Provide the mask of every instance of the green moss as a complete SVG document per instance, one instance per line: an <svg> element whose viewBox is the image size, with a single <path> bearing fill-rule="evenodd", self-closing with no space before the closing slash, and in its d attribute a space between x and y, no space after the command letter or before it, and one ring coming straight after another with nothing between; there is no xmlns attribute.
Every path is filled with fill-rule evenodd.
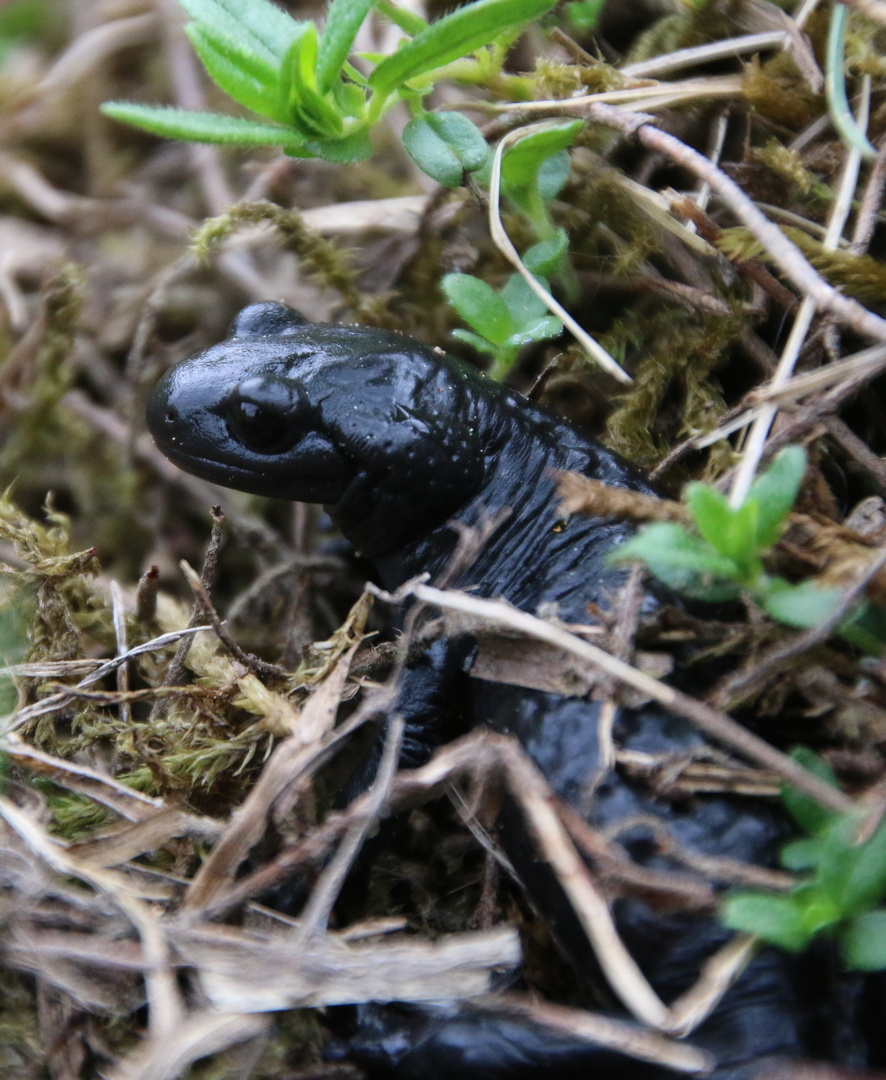
<svg viewBox="0 0 886 1080"><path fill-rule="evenodd" d="M712 429L725 408L719 387L712 375L741 324L740 319L698 318L681 309L665 306L653 315L632 313L620 320L601 341L614 356L642 345L646 354L635 371L634 382L610 417L607 426L607 442L631 459L646 467L652 465L668 452L671 441Z"/></svg>

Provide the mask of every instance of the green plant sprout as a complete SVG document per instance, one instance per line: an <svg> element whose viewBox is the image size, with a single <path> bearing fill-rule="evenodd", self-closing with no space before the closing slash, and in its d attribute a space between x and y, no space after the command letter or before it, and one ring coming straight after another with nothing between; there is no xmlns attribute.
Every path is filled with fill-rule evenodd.
<svg viewBox="0 0 886 1080"><path fill-rule="evenodd" d="M450 302L462 319L473 327L473 332L457 328L452 335L468 343L480 352L489 354L494 358L490 376L498 380L506 376L516 360L520 350L527 343L554 337L563 330L560 320L550 315L544 303L529 287L519 274L513 274L499 293L483 280L467 274L449 274L443 280L443 288ZM546 280L540 279L547 288Z"/></svg>
<svg viewBox="0 0 886 1080"><path fill-rule="evenodd" d="M567 148L583 125L583 121L571 121L560 125L531 133L508 150L502 161L502 191L525 215L541 240L524 254L523 263L545 289L549 290L548 278L558 276L568 292L573 283L572 269L568 261L568 238L565 229L554 226L549 207L568 179L571 166ZM524 344L557 336L564 329L561 320L550 314L544 301L534 293L520 274L513 274L499 293L482 279L467 274L448 274L443 281L443 289L453 307L473 331L456 329L453 336L494 357L490 377L497 379L506 377ZM484 171L477 178L489 180Z"/></svg>
<svg viewBox="0 0 886 1080"><path fill-rule="evenodd" d="M742 505L734 510L723 495L710 485L697 482L688 484L684 494L697 534L676 523L657 523L647 527L610 557L612 562L642 561L668 587L693 599L714 602L734 600L745 594L782 624L802 629L822 624L839 609L843 593L838 589L825 589L808 580L794 585L765 571L761 555L777 541L805 474L806 456L801 447L788 447L777 456L768 471L757 477ZM870 652L879 653L886 638L884 612L863 601L840 623L839 632L849 641Z"/></svg>
<svg viewBox="0 0 886 1080"><path fill-rule="evenodd" d="M556 0L478 0L430 24L386 0L332 0L322 32L313 21L297 21L267 0L179 0L192 19L186 32L212 80L234 100L269 123L233 116L119 102L106 103L102 110L111 117L166 137L240 146L278 145L291 156L318 157L337 162L357 161L372 154L367 134L393 104L403 99L412 108L416 124L406 139L406 148L419 166L451 186L460 181L463 171L480 169L486 161L484 138L468 118L448 113L425 113L421 103L439 79L450 77L473 82L491 81L500 74L506 50L527 24L553 7ZM347 61L358 31L373 7L400 27L409 38L392 56L364 56L374 66L368 78ZM449 151L448 169L439 165Z"/></svg>
<svg viewBox="0 0 886 1080"><path fill-rule="evenodd" d="M817 936L824 934L835 937L849 967L868 972L886 968L886 908L880 906L886 896L886 821L881 821L870 837L858 842L863 820L859 815L839 815L790 786L783 794L785 805L797 823L810 836L787 844L780 855L783 867L803 875L788 894L744 891L727 896L721 908L721 919L728 928L749 933L792 952L800 952ZM830 766L805 747L796 749L792 755L798 763L836 787L836 781Z"/></svg>

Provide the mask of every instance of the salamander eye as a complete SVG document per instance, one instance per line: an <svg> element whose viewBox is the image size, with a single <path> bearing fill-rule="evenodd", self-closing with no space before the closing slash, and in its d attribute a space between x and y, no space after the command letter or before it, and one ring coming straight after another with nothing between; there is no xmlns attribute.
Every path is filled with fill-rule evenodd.
<svg viewBox="0 0 886 1080"><path fill-rule="evenodd" d="M305 433L307 400L303 388L297 383L285 379L259 378L244 381L226 402L225 419L230 435L247 450L262 455L275 455L284 453L293 447Z"/></svg>
<svg viewBox="0 0 886 1080"><path fill-rule="evenodd" d="M292 447L298 439L299 433L292 423L292 417L258 405L252 402L240 400L232 403L228 416L228 426L232 435L249 450L261 454L273 455L284 452Z"/></svg>

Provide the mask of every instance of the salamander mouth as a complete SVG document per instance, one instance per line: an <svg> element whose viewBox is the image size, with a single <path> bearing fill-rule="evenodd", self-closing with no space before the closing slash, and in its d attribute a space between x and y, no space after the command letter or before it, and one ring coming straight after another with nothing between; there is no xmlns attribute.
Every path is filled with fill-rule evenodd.
<svg viewBox="0 0 886 1080"><path fill-rule="evenodd" d="M161 438L154 434L157 446L172 463L188 473L217 485L267 497L319 503L337 502L351 478L352 469L331 443L315 433L306 437L297 451L273 457L228 454L222 449L214 456L199 454L180 445L179 437Z"/></svg>

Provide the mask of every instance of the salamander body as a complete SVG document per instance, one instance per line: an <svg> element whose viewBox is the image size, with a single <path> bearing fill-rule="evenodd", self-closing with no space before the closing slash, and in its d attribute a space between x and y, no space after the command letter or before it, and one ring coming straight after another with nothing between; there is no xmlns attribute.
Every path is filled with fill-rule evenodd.
<svg viewBox="0 0 886 1080"><path fill-rule="evenodd" d="M508 512L460 583L482 596L502 596L528 612L553 603L564 620L587 623L589 604L605 605L624 580L624 572L607 567L606 556L631 533L622 522L581 517L564 521L557 509L551 470L567 469L643 492L651 489L638 473L602 446L461 362L399 334L350 326L313 325L280 304L260 304L243 310L225 341L168 372L148 404L148 425L161 450L183 469L216 483L264 495L321 503L355 548L374 561L385 587L393 588L419 573L440 574L457 544L451 520L474 526L507 507ZM641 816L657 818L689 852L771 864L786 827L778 810L716 796L677 806L656 799L644 788L611 773L588 800L585 786L598 769L598 703L464 678L464 655L443 642L413 672L413 689L404 695L413 765L436 736L442 700L455 693L470 721L515 734L557 792L599 827L638 820L621 842L640 864L662 865ZM718 1078L750 1076L773 1058L817 1057L865 1065L870 1057L855 1014L862 983L842 980L825 955L797 962L773 950L762 950L692 1040L715 1054ZM602 1075L656 1076L664 1071L543 1035L508 1018L404 1014L401 1025L390 1010L368 1015L350 1049L372 1072L396 1077L537 1077L603 1070ZM618 930L660 995L668 1001L693 984L703 961L730 936L713 918L653 912L641 899L624 899L615 905ZM621 711L615 729L619 747L649 753L686 753L704 744L687 724L655 707ZM517 841L507 849L541 904L552 889ZM566 910L554 925L581 965L592 965Z"/></svg>

